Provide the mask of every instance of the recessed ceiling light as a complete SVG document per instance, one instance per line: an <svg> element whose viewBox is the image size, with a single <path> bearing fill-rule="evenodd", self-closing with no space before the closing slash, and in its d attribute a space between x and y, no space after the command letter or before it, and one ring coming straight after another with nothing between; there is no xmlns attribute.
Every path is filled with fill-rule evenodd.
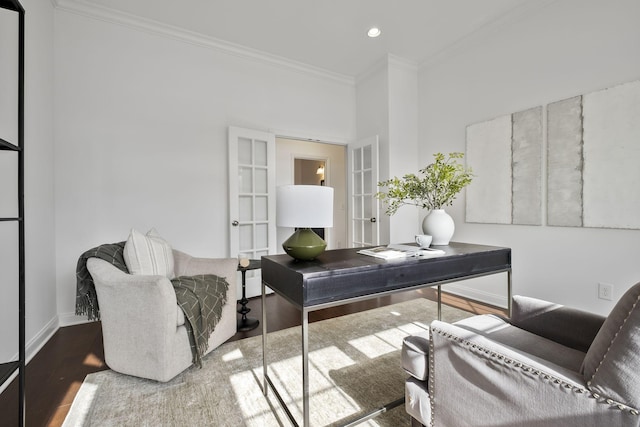
<svg viewBox="0 0 640 427"><path fill-rule="evenodd" d="M381 31L380 29L376 27L373 27L368 30L367 35L372 38L378 37L381 33Z"/></svg>

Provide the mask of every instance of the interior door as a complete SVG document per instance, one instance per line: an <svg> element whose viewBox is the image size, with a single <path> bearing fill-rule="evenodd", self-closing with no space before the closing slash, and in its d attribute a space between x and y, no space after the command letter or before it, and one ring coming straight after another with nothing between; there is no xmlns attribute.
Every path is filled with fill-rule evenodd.
<svg viewBox="0 0 640 427"><path fill-rule="evenodd" d="M276 253L275 181L275 134L230 126L228 135L229 173L230 245L230 257L240 256L259 260L261 256ZM260 270L246 271L246 297L261 295L261 279Z"/></svg>
<svg viewBox="0 0 640 427"><path fill-rule="evenodd" d="M349 190L349 224L350 246L355 247L379 245L379 203L375 197L378 187L378 136L372 136L348 145L348 168Z"/></svg>

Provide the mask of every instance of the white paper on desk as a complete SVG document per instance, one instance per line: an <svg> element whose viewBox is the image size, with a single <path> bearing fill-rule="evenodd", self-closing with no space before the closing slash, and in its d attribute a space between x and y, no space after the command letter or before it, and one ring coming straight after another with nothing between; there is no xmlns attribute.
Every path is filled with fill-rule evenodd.
<svg viewBox="0 0 640 427"><path fill-rule="evenodd" d="M408 256L406 252L401 250L397 250L382 246L372 248L359 250L357 253L383 259L392 259L405 258Z"/></svg>
<svg viewBox="0 0 640 427"><path fill-rule="evenodd" d="M397 244L391 244L386 247L395 250L405 252L407 257L413 256L423 258L427 258L441 256L445 254L445 251L438 249L427 248L423 248L416 246Z"/></svg>

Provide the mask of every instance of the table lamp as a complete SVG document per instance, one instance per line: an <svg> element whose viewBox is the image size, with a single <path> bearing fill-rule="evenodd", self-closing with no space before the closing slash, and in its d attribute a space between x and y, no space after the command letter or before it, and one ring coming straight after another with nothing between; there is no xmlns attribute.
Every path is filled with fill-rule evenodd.
<svg viewBox="0 0 640 427"><path fill-rule="evenodd" d="M292 257L298 260L312 260L322 253L326 247L326 242L310 228L324 228L333 226L333 188L329 187L313 185L286 185L277 187L276 198L276 205L277 227L293 227L297 229L282 245L285 252Z"/></svg>

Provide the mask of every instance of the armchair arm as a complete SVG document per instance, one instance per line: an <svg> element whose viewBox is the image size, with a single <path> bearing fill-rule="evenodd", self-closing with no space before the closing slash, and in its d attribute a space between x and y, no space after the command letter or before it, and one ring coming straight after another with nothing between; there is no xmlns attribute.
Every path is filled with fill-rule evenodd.
<svg viewBox="0 0 640 427"><path fill-rule="evenodd" d="M201 258L193 257L183 252L173 249L174 256L175 270L176 276L189 276L203 274L213 274L226 279L229 284L229 289L227 295L227 301L235 303L237 292L236 286L237 282L237 272L238 262L236 258Z"/></svg>
<svg viewBox="0 0 640 427"><path fill-rule="evenodd" d="M513 296L512 314L509 320L511 324L520 328L580 351L587 352L606 317L595 314L533 298L520 296Z"/></svg>
<svg viewBox="0 0 640 427"><path fill-rule="evenodd" d="M626 407L623 411L614 403L593 394L587 389L581 374L508 347L468 330L444 322L434 321L431 325L431 339L429 389L434 425L505 425L566 426L637 425L638 419Z"/></svg>
<svg viewBox="0 0 640 427"><path fill-rule="evenodd" d="M146 325L154 325L154 329L165 324L175 331L177 318L177 302L174 289L169 280L165 276L136 275L126 274L106 261L96 258L89 258L87 262L87 267L95 282L102 320L111 321L130 329L133 325L140 325L142 330Z"/></svg>

